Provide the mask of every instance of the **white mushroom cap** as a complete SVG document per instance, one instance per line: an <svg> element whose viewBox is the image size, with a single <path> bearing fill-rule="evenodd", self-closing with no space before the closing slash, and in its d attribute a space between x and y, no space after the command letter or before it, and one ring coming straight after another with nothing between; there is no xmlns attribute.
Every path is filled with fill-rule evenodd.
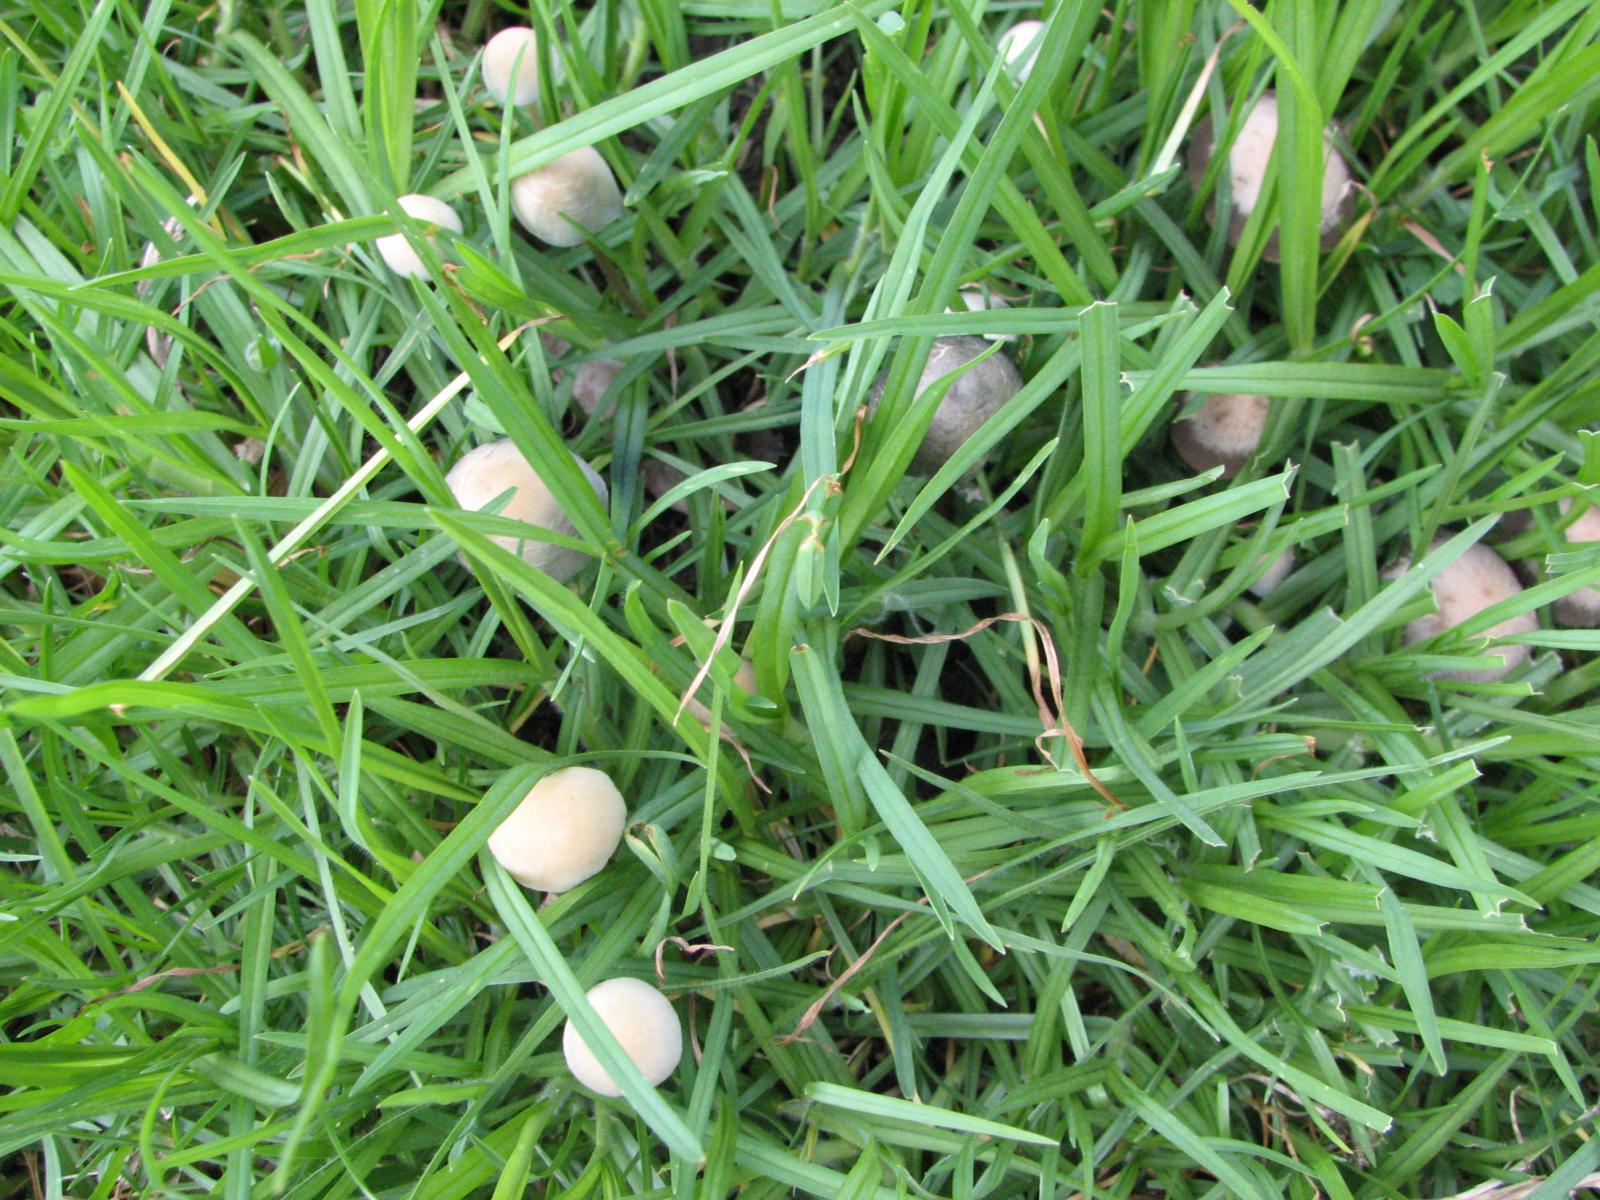
<svg viewBox="0 0 1600 1200"><path fill-rule="evenodd" d="M606 405L603 411L599 411L609 388L623 368L623 363L616 359L602 358L588 360L579 364L575 372L572 395L573 400L585 413L603 418L614 410L614 402Z"/></svg>
<svg viewBox="0 0 1600 1200"><path fill-rule="evenodd" d="M493 36L484 48L481 63L481 77L486 92L501 105L523 106L532 103L538 96L539 74L536 33L529 27L515 26L503 30Z"/></svg>
<svg viewBox="0 0 1600 1200"><path fill-rule="evenodd" d="M1173 449L1198 473L1222 465L1224 478L1233 478L1258 448L1269 411L1269 398L1260 395L1219 393L1209 396L1200 411L1193 416L1174 421L1169 429Z"/></svg>
<svg viewBox="0 0 1600 1200"><path fill-rule="evenodd" d="M1020 390L1023 381L1011 360L998 350L982 363L967 370L949 386L908 469L915 474L930 474L938 470L985 422ZM916 387L917 394L990 349L984 338L964 335L934 339ZM877 381L871 404L875 410L887 380L886 374Z"/></svg>
<svg viewBox="0 0 1600 1200"><path fill-rule="evenodd" d="M1038 39L1044 28L1043 22L1036 20L1024 20L1014 25L1001 34L996 45L1008 69L1020 83L1030 76L1038 51Z"/></svg>
<svg viewBox="0 0 1600 1200"><path fill-rule="evenodd" d="M1292 550L1286 548L1266 566L1265 570L1248 586L1248 590L1257 597L1264 598L1272 593L1292 571L1295 565L1295 556Z"/></svg>
<svg viewBox="0 0 1600 1200"><path fill-rule="evenodd" d="M1600 588L1590 587L1570 594L1555 602L1554 611L1557 621L1563 625L1575 627L1594 627L1600 624ZM1568 542L1576 544L1600 541L1600 508L1587 507L1563 532ZM1560 509L1564 516L1571 509L1571 501L1565 499L1560 502Z"/></svg>
<svg viewBox="0 0 1600 1200"><path fill-rule="evenodd" d="M961 289L958 293L958 298L967 311L984 311L1011 307L1006 298L984 287L971 287ZM992 333L982 335L987 341L1015 341L1017 335ZM954 313L956 309L946 308L946 313Z"/></svg>
<svg viewBox="0 0 1600 1200"><path fill-rule="evenodd" d="M498 515L571 536L577 529L540 477L511 440L505 439L475 448L457 461L445 478L459 506L474 511L486 508L496 497L511 489L515 489ZM577 551L536 540L521 539L508 535L493 535L492 540L559 581L569 578L585 567L589 557ZM574 454L577 463L603 504L609 493L601 476Z"/></svg>
<svg viewBox="0 0 1600 1200"><path fill-rule="evenodd" d="M623 215L622 195L606 161L591 145L571 152L514 180L511 185L511 205L516 218L530 233L553 246L566 247L582 244L587 229L592 234Z"/></svg>
<svg viewBox="0 0 1600 1200"><path fill-rule="evenodd" d="M1229 189L1233 210L1230 238L1236 242L1246 221L1259 201L1278 128L1278 105L1274 91L1265 92L1247 115L1228 154ZM1322 184L1320 229L1328 246L1342 223L1346 198L1353 181L1350 169L1325 130L1323 139L1324 169ZM1202 125L1191 148L1190 171L1197 180L1213 155L1214 139L1208 122ZM1277 258L1276 237L1266 252L1269 259Z"/></svg>
<svg viewBox="0 0 1600 1200"><path fill-rule="evenodd" d="M1475 544L1437 575L1430 586L1437 612L1407 622L1402 637L1408 646L1432 638L1464 622L1486 608L1522 592L1521 584L1505 561L1487 546ZM1500 679L1529 656L1529 646L1516 644L1496 647L1492 653L1503 660L1499 668L1440 672L1439 677L1469 682L1493 682ZM1489 628L1483 636L1496 637L1531 632L1538 627L1536 615L1529 611L1509 618ZM1409 569L1410 559L1403 559L1388 573L1397 576ZM1430 546L1430 554L1442 544L1442 539Z"/></svg>
<svg viewBox="0 0 1600 1200"><path fill-rule="evenodd" d="M576 765L540 777L516 808L488 838L488 848L498 862L524 886L538 891L561 892L572 889L604 868L620 843L627 812L620 792L604 771Z"/></svg>
<svg viewBox="0 0 1600 1200"><path fill-rule="evenodd" d="M666 1081L677 1067L683 1052L682 1026L670 1002L655 987L630 977L619 977L604 981L588 991L586 998L645 1078L654 1086ZM580 1083L604 1096L617 1097L622 1093L569 1018L563 1030L563 1052L569 1070Z"/></svg>
<svg viewBox="0 0 1600 1200"><path fill-rule="evenodd" d="M462 230L461 219L447 203L430 196L419 194L408 194L398 198L399 206L414 220L459 234ZM401 233L379 237L375 244L386 265L399 276L410 278L427 278L427 269L413 247Z"/></svg>

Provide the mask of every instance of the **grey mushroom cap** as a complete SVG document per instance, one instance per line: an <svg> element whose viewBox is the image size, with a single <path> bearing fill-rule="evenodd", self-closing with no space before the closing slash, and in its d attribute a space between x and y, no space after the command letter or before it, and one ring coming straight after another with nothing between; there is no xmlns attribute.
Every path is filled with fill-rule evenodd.
<svg viewBox="0 0 1600 1200"><path fill-rule="evenodd" d="M983 424L1021 389L1022 379L1014 364L999 351L955 380L943 397L921 444L908 469L915 474L932 474L948 461ZM938 380L987 351L992 344L982 337L966 335L935 339L916 387L918 395ZM886 382L886 375L879 379L873 390L871 405L875 411Z"/></svg>
<svg viewBox="0 0 1600 1200"><path fill-rule="evenodd" d="M1413 646L1459 625L1485 609L1522 592L1522 586L1508 564L1489 547L1476 543L1435 576L1430 586L1436 611L1408 622L1403 633L1404 644ZM1495 647L1490 653L1501 658L1501 667L1438 672L1436 677L1467 682L1496 682L1529 657L1530 649L1526 644L1511 644ZM1528 633L1538 628L1537 616L1530 611L1512 616L1488 629L1482 636L1491 638ZM1384 574L1395 578L1410 568L1410 558L1403 558ZM1440 538L1429 548L1432 554L1444 541Z"/></svg>
<svg viewBox="0 0 1600 1200"><path fill-rule="evenodd" d="M1228 241L1236 245L1262 190L1266 168L1277 134L1278 117L1275 93L1267 90L1244 120L1228 156L1231 212ZM1342 235L1354 205L1355 190L1349 166L1325 130L1324 137L1324 166L1320 247L1324 252L1332 249ZM1198 189L1215 153L1215 133L1209 114L1196 123L1188 146L1187 165L1191 185ZM1279 233L1272 231L1262 256L1274 263L1280 259ZM1213 196L1206 205L1207 220L1216 221L1216 202Z"/></svg>
<svg viewBox="0 0 1600 1200"><path fill-rule="evenodd" d="M1209 396L1197 414L1174 421L1170 427L1170 438L1174 449L1193 470L1201 472L1222 466L1224 478L1233 478L1256 451L1262 436L1270 409L1268 397L1250 394L1220 393Z"/></svg>

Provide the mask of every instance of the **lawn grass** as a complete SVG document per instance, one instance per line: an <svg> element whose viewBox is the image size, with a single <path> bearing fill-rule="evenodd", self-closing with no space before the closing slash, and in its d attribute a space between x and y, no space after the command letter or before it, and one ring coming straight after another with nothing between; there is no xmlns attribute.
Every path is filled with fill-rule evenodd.
<svg viewBox="0 0 1600 1200"><path fill-rule="evenodd" d="M0 958L0 1196L77 1197L948 1197L1560 1197L1599 1175L1600 633L1555 624L1552 602L1600 582L1600 555L1562 534L1600 472L1600 9L1587 0L1128 0L1047 7L811 0L609 0L570 6L76 0L0 12ZM518 888L483 843L538 776L571 761L605 769L630 805L625 843L602 874L554 899ZM596 1099L563 1066L562 1022L595 1028L587 986L660 971L693 1051L660 1089L630 1071L620 1100ZM443 475L465 449L509 435L561 498L594 565L562 585L491 541L508 519L455 507ZM912 391L934 336L1000 334L1026 385L943 470L907 476L933 403ZM553 252L522 235L506 201L513 176L594 144L626 191L627 214L584 246ZM1192 185L1181 158L1196 121L1226 132L1270 86L1284 125L1263 205L1232 247L1220 164ZM1261 451L1234 480L1194 475L1167 446L1182 406L1227 391L1274 398ZM1480 540L1539 582L1434 643L1401 646L1439 571ZM482 40L518 20L540 30L541 100L517 114L486 103L475 68ZM409 190L452 202L465 235L435 244L403 218L432 279L397 278L372 248ZM1328 122L1360 185L1343 239L1319 247L1320 131ZM1438 671L1482 665L1484 630L1536 609L1529 659L1501 683L1450 683ZM1031 76L1004 71L994 41L1020 18L1046 22ZM623 365L597 417L572 402L577 364L603 356ZM1246 589L1286 549L1295 569L1264 599ZM966 313L955 294L978 283L1012 307ZM713 732L678 710L697 677ZM608 479L598 502L566 448ZM739 655L754 665L758 694L732 686ZM684 480L664 496L646 487L662 465Z"/></svg>

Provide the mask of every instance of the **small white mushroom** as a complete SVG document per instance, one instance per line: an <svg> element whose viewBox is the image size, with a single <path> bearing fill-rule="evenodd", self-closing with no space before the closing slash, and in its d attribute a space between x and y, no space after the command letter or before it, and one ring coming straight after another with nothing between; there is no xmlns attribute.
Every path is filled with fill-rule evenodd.
<svg viewBox="0 0 1600 1200"><path fill-rule="evenodd" d="M602 411L602 404L610 387L622 370L623 364L619 360L606 358L588 360L579 364L574 375L572 399L587 414L604 418L612 414L615 407L614 401L605 404Z"/></svg>
<svg viewBox="0 0 1600 1200"><path fill-rule="evenodd" d="M1286 548L1270 562L1258 577L1248 586L1248 590L1257 597L1264 598L1271 594L1292 571L1295 565L1295 556L1292 550Z"/></svg>
<svg viewBox="0 0 1600 1200"><path fill-rule="evenodd" d="M1002 57L1009 72L1020 82L1026 81L1031 74L1038 52L1038 39L1044 28L1043 22L1031 19L1018 22L1001 34L997 42L997 48Z"/></svg>
<svg viewBox="0 0 1600 1200"><path fill-rule="evenodd" d="M1483 544L1475 544L1434 577L1431 587L1436 612L1408 622L1402 635L1407 646L1432 638L1460 624L1485 609L1523 591L1513 571L1500 556ZM1520 643L1496 647L1492 653L1502 659L1501 667L1441 672L1438 677L1469 682L1493 682L1502 678L1529 656L1529 647ZM1536 615L1529 612L1515 615L1493 626L1482 635L1490 638L1531 632L1538 627ZM1396 578L1410 568L1409 558L1403 558L1385 574ZM1430 547L1430 554L1444 544L1441 538Z"/></svg>
<svg viewBox="0 0 1600 1200"><path fill-rule="evenodd" d="M539 74L536 33L530 27L516 26L499 31L485 46L481 62L481 76L485 91L501 105L523 106L532 103L538 96Z"/></svg>
<svg viewBox="0 0 1600 1200"><path fill-rule="evenodd" d="M1246 222L1259 200L1278 130L1278 106L1274 92L1264 92L1245 119L1227 157L1232 214L1229 239L1236 244ZM1320 230L1323 249L1330 249L1340 236L1352 189L1352 177L1348 165L1325 131ZM1214 134L1208 117L1197 124L1188 159L1191 179L1197 187L1214 154ZM1263 255L1270 261L1278 260L1278 237L1274 232Z"/></svg>
<svg viewBox="0 0 1600 1200"><path fill-rule="evenodd" d="M996 309L1009 308L1010 304L1003 296L984 287L970 287L959 290L958 297L966 310L972 312ZM1016 335L995 333L982 334L985 340L1011 342L1016 340ZM947 308L945 313L955 313L955 309Z"/></svg>
<svg viewBox="0 0 1600 1200"><path fill-rule="evenodd" d="M1199 473L1221 465L1224 478L1233 478L1258 448L1269 411L1269 399L1262 395L1221 393L1208 396L1200 411L1192 416L1174 421L1169 429L1172 446L1190 467Z"/></svg>
<svg viewBox="0 0 1600 1200"><path fill-rule="evenodd" d="M420 223L459 234L462 230L461 219L447 203L430 196L419 194L408 194L398 198L398 203L408 216ZM377 238L376 247L388 267L398 275L409 278L427 278L427 270L419 256L403 234L397 233Z"/></svg>
<svg viewBox="0 0 1600 1200"><path fill-rule="evenodd" d="M603 771L579 765L557 770L538 779L516 808L488 838L487 847L498 862L523 886L539 891L564 893L603 870L620 843L627 812L620 791Z"/></svg>
<svg viewBox="0 0 1600 1200"><path fill-rule="evenodd" d="M654 1087L671 1077L682 1056L683 1041L681 1024L670 1002L655 987L629 976L606 980L587 991L587 1000L636 1066ZM620 1096L621 1091L569 1018L563 1030L563 1053L569 1070L581 1084L608 1098Z"/></svg>
<svg viewBox="0 0 1600 1200"><path fill-rule="evenodd" d="M532 235L556 247L568 247L582 244L586 232L593 233L623 216L622 194L608 164L591 145L569 153L514 180L511 185L511 206L517 219Z"/></svg>
<svg viewBox="0 0 1600 1200"><path fill-rule="evenodd" d="M1600 588L1588 587L1557 600L1554 606L1555 619L1564 626L1589 628L1600 625ZM1567 541L1575 545L1600 541L1600 508L1591 506L1585 509L1563 532ZM1560 510L1564 516L1570 511L1572 501L1565 499L1560 502Z"/></svg>
<svg viewBox="0 0 1600 1200"><path fill-rule="evenodd" d="M551 491L511 440L505 439L477 447L457 461L445 478L459 506L472 511L483 509L504 492L513 491L499 515L568 536L575 534L577 529ZM577 574L589 562L589 555L546 542L495 534L492 540L559 581ZM572 456L604 505L609 493L602 477L576 455Z"/></svg>
<svg viewBox="0 0 1600 1200"><path fill-rule="evenodd" d="M915 474L932 474L948 461L983 424L1021 389L1022 381L1018 370L1003 353L997 352L956 379L941 400L923 440L908 469ZM919 395L934 383L984 353L990 347L982 337L964 335L935 339L915 389ZM887 379L886 375L877 381L871 403L875 411Z"/></svg>

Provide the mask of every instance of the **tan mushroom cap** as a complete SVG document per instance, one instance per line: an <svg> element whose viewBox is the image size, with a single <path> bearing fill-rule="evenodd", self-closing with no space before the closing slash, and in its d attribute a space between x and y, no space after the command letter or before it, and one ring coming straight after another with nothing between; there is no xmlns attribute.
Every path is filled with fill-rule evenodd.
<svg viewBox="0 0 1600 1200"><path fill-rule="evenodd" d="M539 70L536 33L533 29L523 26L513 26L496 33L485 46L481 62L481 77L486 92L501 105L524 106L537 99L539 87Z"/></svg>
<svg viewBox="0 0 1600 1200"><path fill-rule="evenodd" d="M1224 478L1233 478L1253 454L1259 445L1269 412L1269 400L1264 395L1221 393L1208 396L1201 410L1193 416L1174 421L1169 429L1172 446L1189 466L1199 473L1221 465Z"/></svg>
<svg viewBox="0 0 1600 1200"><path fill-rule="evenodd" d="M591 145L573 151L512 181L511 203L514 214L529 233L555 247L577 246L584 241L586 231L593 234L623 215L622 196L608 163Z"/></svg>
<svg viewBox="0 0 1600 1200"><path fill-rule="evenodd" d="M1266 91L1245 118L1228 155L1228 180L1232 211L1229 240L1236 244L1245 224L1260 199L1279 124L1278 105L1274 91ZM1323 249L1330 249L1341 232L1350 201L1353 179L1348 165L1325 130L1323 139L1324 167L1322 184L1320 229ZM1198 184L1213 156L1215 137L1208 117L1197 123L1189 151L1189 172L1192 181ZM1275 231L1263 254L1270 262L1279 259L1278 236ZM1207 211L1214 216L1214 203Z"/></svg>
<svg viewBox="0 0 1600 1200"><path fill-rule="evenodd" d="M1008 357L998 351L983 362L969 369L950 385L938 407L908 470L915 474L932 474L951 458L981 426L1022 388L1021 375ZM915 389L919 395L939 380L985 352L991 346L984 338L968 335L936 338L933 343ZM888 377L881 375L873 390L871 405L875 411Z"/></svg>
<svg viewBox="0 0 1600 1200"><path fill-rule="evenodd" d="M515 488L499 515L562 534L575 535L577 529L542 479L509 438L479 446L462 457L448 472L445 480L460 507L474 511L486 508L498 495ZM522 539L509 535L492 535L493 541L559 581L576 575L591 559L582 552L532 539ZM572 456L603 503L609 493L604 481L594 469L576 456Z"/></svg>
<svg viewBox="0 0 1600 1200"><path fill-rule="evenodd" d="M655 1087L671 1077L682 1056L683 1040L681 1024L670 1002L659 990L630 976L606 980L587 991L588 1001L643 1075ZM621 1096L621 1091L569 1018L563 1030L563 1053L569 1070L581 1084L607 1097Z"/></svg>
<svg viewBox="0 0 1600 1200"><path fill-rule="evenodd" d="M1600 588L1588 587L1563 597L1555 602L1554 609L1556 620L1564 626L1587 628L1600 625ZM1587 507L1564 531L1565 540L1575 545L1600 541L1600 507ZM1570 511L1572 501L1564 499L1560 503L1560 510L1564 516Z"/></svg>
<svg viewBox="0 0 1600 1200"><path fill-rule="evenodd" d="M1437 611L1406 623L1402 638L1406 645L1416 644L1452 629L1485 609L1523 591L1520 583L1508 564L1492 550L1481 544L1475 544L1435 576L1430 587ZM1501 667L1440 672L1438 677L1466 682L1496 682L1529 657L1529 647L1520 643L1495 647L1491 654L1502 659ZM1536 615L1527 611L1493 625L1483 636L1491 638L1533 632L1538 626ZM1410 568L1410 559L1401 559L1387 574L1397 576ZM1430 554L1443 544L1442 538L1431 545Z"/></svg>
<svg viewBox="0 0 1600 1200"><path fill-rule="evenodd" d="M601 871L619 846L626 818L626 807L618 789L606 773L583 765L556 770L538 779L513 812L490 835L487 845L494 858L521 884L536 891L559 892L570 890Z"/></svg>
<svg viewBox="0 0 1600 1200"><path fill-rule="evenodd" d="M1248 591L1260 598L1265 598L1275 591L1294 569L1296 559L1293 550L1287 548L1269 562L1262 572L1248 587Z"/></svg>

